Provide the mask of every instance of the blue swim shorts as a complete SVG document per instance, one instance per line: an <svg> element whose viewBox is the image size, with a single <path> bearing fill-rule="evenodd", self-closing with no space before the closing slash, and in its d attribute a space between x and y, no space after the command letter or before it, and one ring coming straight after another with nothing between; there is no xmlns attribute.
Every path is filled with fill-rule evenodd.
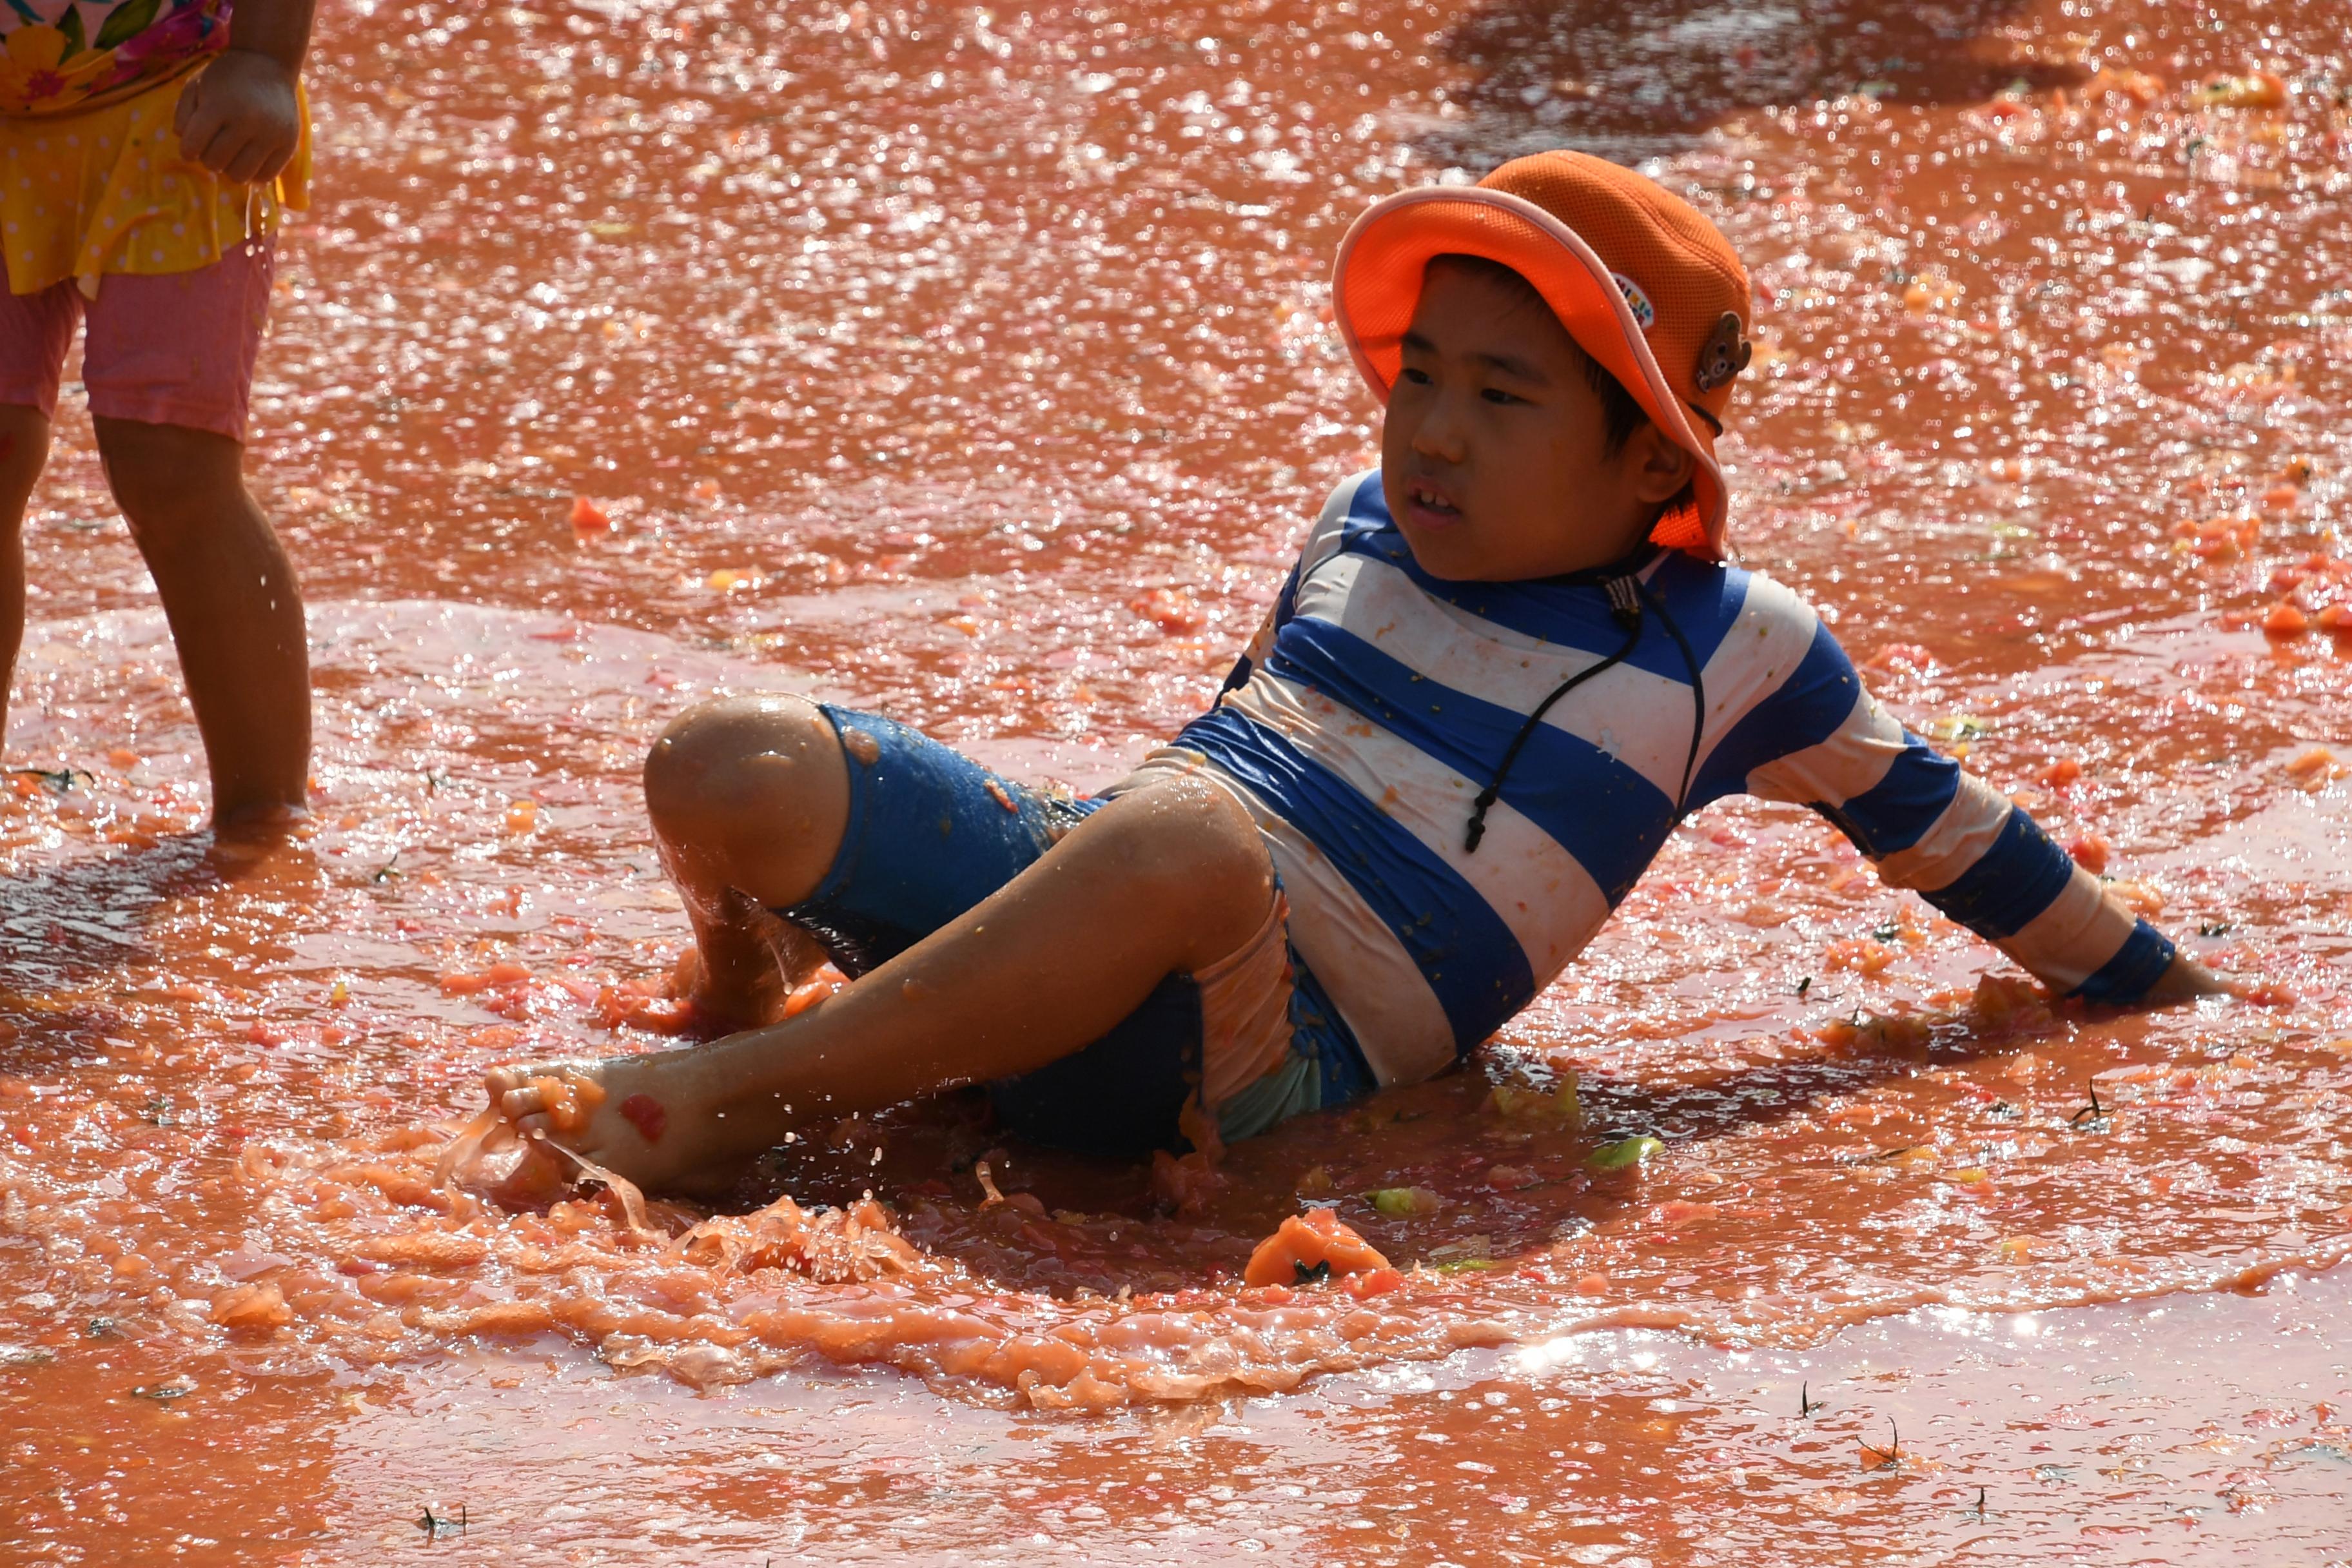
<svg viewBox="0 0 2352 1568"><path fill-rule="evenodd" d="M1206 974L1167 976L1129 1017L1086 1048L1031 1073L990 1084L1001 1121L1030 1142L1118 1157L1189 1146L1176 1124L1188 1100L1210 1103L1226 1139L1255 1133L1289 1115L1341 1102L1370 1090L1375 1081L1345 1024L1287 943L1286 911L1278 891L1260 939ZM809 898L774 912L814 935L842 971L855 977L898 954L1000 889L1107 801L1044 792L1003 778L947 746L880 716L821 704L842 743L850 782L847 826L833 866Z"/></svg>

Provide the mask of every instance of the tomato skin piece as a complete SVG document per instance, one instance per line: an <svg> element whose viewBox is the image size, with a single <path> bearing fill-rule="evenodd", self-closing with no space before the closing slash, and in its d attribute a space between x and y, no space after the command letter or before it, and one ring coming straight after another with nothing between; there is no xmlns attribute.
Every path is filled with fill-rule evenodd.
<svg viewBox="0 0 2352 1568"><path fill-rule="evenodd" d="M515 961L500 961L481 971L454 973L440 975L439 983L445 995L472 995L495 987L512 985L531 979L531 973L528 966Z"/></svg>
<svg viewBox="0 0 2352 1568"><path fill-rule="evenodd" d="M829 997L835 991L848 983L847 977L833 965L828 963L820 967L813 976L788 994L783 1005L782 1016L789 1019Z"/></svg>
<svg viewBox="0 0 2352 1568"><path fill-rule="evenodd" d="M1388 1260L1328 1209L1318 1208L1285 1219L1276 1232L1257 1246L1244 1274L1244 1282L1248 1287L1293 1286L1310 1277L1339 1279L1389 1268Z"/></svg>
<svg viewBox="0 0 2352 1568"><path fill-rule="evenodd" d="M2111 844L2104 836L2095 833L2085 833L2068 844L2067 852L2074 861L2094 875L2101 874L2105 870L2110 858Z"/></svg>

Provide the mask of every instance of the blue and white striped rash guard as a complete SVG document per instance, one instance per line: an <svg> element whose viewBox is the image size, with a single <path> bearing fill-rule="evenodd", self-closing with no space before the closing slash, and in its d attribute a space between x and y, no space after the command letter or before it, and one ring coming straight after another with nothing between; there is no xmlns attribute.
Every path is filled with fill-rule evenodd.
<svg viewBox="0 0 2352 1568"><path fill-rule="evenodd" d="M1583 684L1545 714L1507 773L1475 854L1464 849L1470 807L1530 712L1560 683L1626 643L1601 586L1554 582L1452 583L1422 573L1390 516L1377 471L1344 481L1327 503L1286 584L1215 707L1146 763L1126 788L1162 771L1204 772L1234 793L1260 824L1291 903L1290 937L1383 1083L1412 1081L1442 1069L1522 1009L1583 949L1667 839L1691 747L1695 695L1682 652L1652 610L1624 662ZM1639 574L1692 646L1708 707L1689 792L1690 809L1734 792L1811 806L1844 832L1890 884L1915 889L2049 982L2099 1001L2137 1000L2172 961L2167 939L2116 907L2022 811L1902 727L1864 689L1849 659L1810 606L1770 579L1669 551Z"/></svg>

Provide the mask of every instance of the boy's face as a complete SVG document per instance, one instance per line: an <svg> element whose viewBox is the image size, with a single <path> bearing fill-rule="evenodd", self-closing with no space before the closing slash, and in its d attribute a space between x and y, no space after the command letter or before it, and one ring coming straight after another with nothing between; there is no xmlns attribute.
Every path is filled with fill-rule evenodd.
<svg viewBox="0 0 2352 1568"><path fill-rule="evenodd" d="M1606 564L1626 554L1644 538L1660 506L1687 481L1691 460L1647 423L1614 455L1607 450L1604 405L1585 377L1582 353L1541 299L1505 279L1441 261L1429 267L1384 418L1381 481L1390 509L1423 571L1447 580L1513 582Z"/></svg>

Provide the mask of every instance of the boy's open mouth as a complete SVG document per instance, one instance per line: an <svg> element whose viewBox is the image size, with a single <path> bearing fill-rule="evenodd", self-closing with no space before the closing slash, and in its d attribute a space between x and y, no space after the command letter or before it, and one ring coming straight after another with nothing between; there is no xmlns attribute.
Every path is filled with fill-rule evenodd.
<svg viewBox="0 0 2352 1568"><path fill-rule="evenodd" d="M1408 510L1416 524L1425 527L1444 527L1459 521L1462 514L1459 507L1444 489L1423 480L1414 480L1407 487Z"/></svg>

